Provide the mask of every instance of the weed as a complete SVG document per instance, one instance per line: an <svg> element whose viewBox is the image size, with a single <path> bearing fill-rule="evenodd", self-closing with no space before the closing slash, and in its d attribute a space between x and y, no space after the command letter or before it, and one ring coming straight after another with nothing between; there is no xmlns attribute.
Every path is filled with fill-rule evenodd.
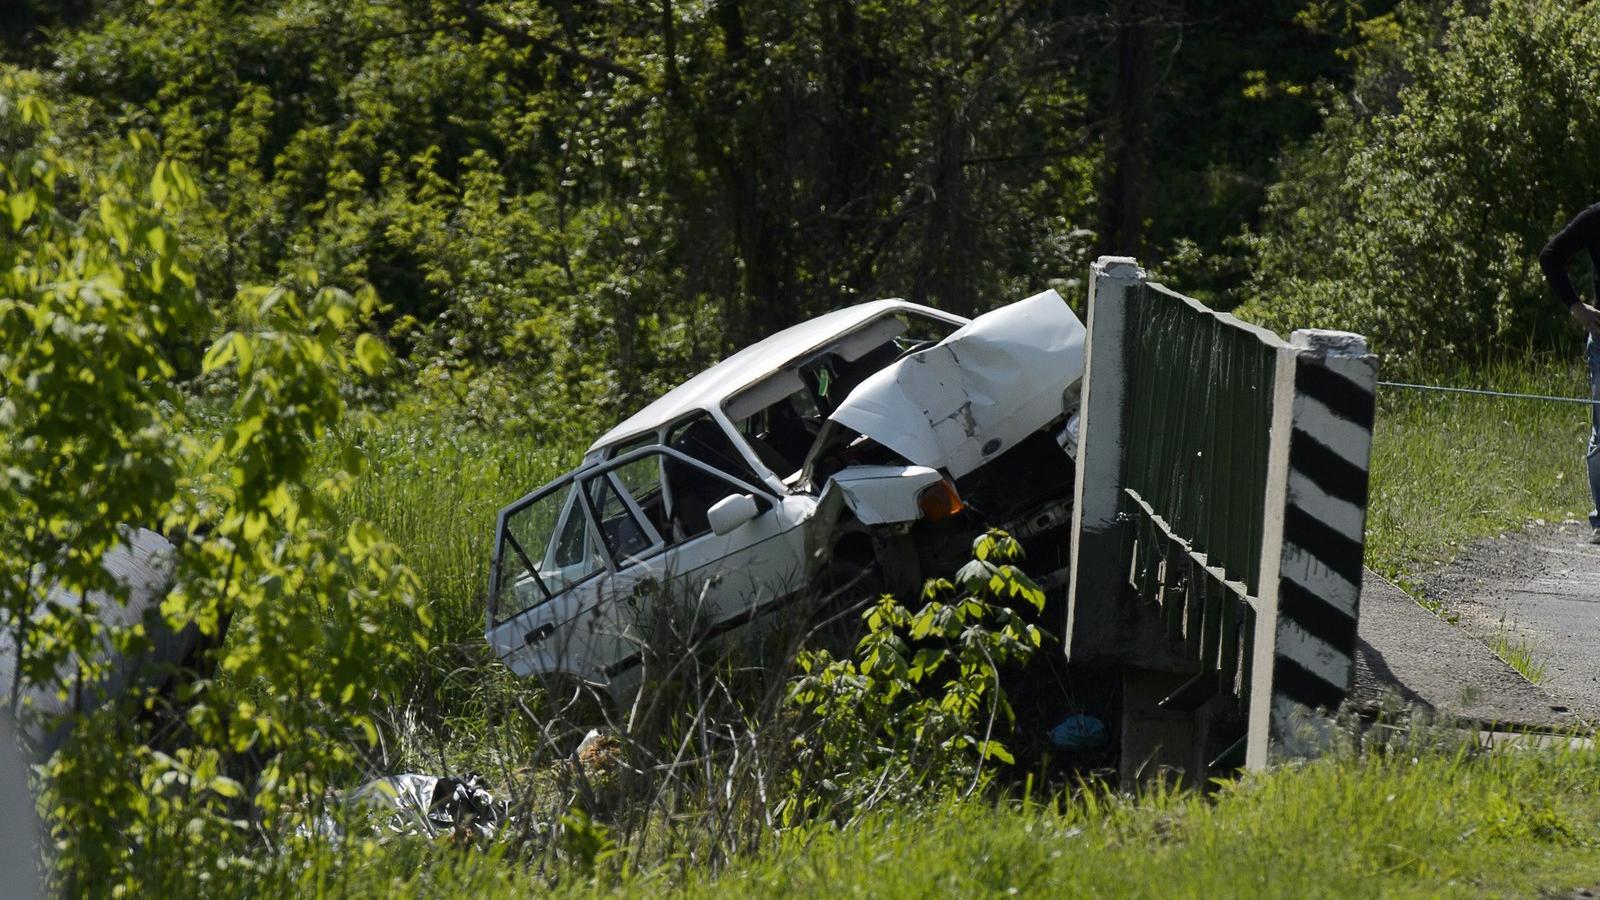
<svg viewBox="0 0 1600 900"><path fill-rule="evenodd" d="M1427 593L1419 586L1413 583L1401 583L1402 588L1413 597L1416 603L1435 616L1452 625L1457 625L1460 621L1460 616L1441 600Z"/></svg>
<svg viewBox="0 0 1600 900"><path fill-rule="evenodd" d="M1537 641L1529 637L1502 619L1498 624L1495 632L1486 642L1492 651L1531 683L1540 684L1546 680L1547 674L1546 664L1538 653Z"/></svg>

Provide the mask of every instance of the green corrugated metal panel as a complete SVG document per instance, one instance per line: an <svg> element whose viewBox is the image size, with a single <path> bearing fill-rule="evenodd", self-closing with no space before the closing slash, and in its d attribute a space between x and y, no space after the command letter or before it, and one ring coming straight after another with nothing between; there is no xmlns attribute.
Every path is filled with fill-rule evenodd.
<svg viewBox="0 0 1600 900"><path fill-rule="evenodd" d="M1204 554L1208 565L1226 570L1228 580L1242 582L1251 596L1258 594L1265 474L1275 360L1281 341L1269 333L1207 309L1199 303L1156 286L1144 286L1129 308L1131 425L1126 446L1128 485L1193 551ZM1141 569L1157 565L1166 548L1145 544L1137 554ZM1135 580L1140 588L1151 582L1152 571ZM1156 600L1154 588L1139 591L1148 602ZM1129 538L1144 543L1149 539L1136 529ZM1174 612L1167 621L1180 621Z"/></svg>

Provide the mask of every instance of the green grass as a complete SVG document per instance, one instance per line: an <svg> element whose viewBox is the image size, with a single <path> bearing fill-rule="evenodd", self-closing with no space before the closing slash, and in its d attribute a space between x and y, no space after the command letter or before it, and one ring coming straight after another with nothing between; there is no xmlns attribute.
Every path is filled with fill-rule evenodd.
<svg viewBox="0 0 1600 900"><path fill-rule="evenodd" d="M1537 522L1585 518L1591 502L1584 459L1589 430L1589 410L1572 404L1381 388L1374 439L1367 531L1367 564L1410 591L1427 608L1454 624L1455 613L1416 589L1416 576L1449 561L1469 543ZM1476 371L1447 371L1422 379L1423 383L1565 397L1583 397L1588 391L1582 358L1505 361ZM1484 637L1491 650L1534 684L1543 681L1546 665L1535 644L1504 627Z"/></svg>
<svg viewBox="0 0 1600 900"><path fill-rule="evenodd" d="M1229 896L1335 897L1529 892L1534 885L1592 885L1600 876L1600 861L1593 856L1596 774L1593 758L1464 760L1439 753L1360 761L1327 762L1246 780L1212 801L1169 795L1081 801L1058 811L972 805L871 819L854 833L830 832L796 852L774 851L718 879L699 881L687 893L718 891L744 896L814 896L818 894L996 896L1220 897Z"/></svg>
<svg viewBox="0 0 1600 900"><path fill-rule="evenodd" d="M1367 542L1367 563L1388 577L1401 579L1452 558L1463 544L1543 519L1554 521L1585 516L1590 507L1584 461L1589 412L1582 406L1381 388L1374 440ZM1427 379L1428 383L1570 397L1586 396L1587 383L1580 358L1570 360L1509 361L1474 372L1444 372Z"/></svg>
<svg viewBox="0 0 1600 900"><path fill-rule="evenodd" d="M404 551L406 562L416 571L438 623L436 638L443 643L482 641L484 605L497 511L576 464L588 442L575 435L542 441L528 436L463 428L441 419L389 417L354 433L348 439L367 459L367 469L340 503L343 516L371 520Z"/></svg>
<svg viewBox="0 0 1600 900"><path fill-rule="evenodd" d="M1527 896L1600 884L1600 756L1593 750L1474 754L1461 749L1400 746L1276 771L1229 784L1212 798L1160 791L1133 798L1093 789L1041 802L939 800L917 808L891 807L845 827L826 825L773 833L762 848L714 872L688 854L635 857L558 852L530 866L505 859L506 844L479 854L414 840L338 845L311 843L260 868L234 871L212 886L229 895L443 896L518 897L541 893L769 897L816 896L1009 896L1174 897Z"/></svg>
<svg viewBox="0 0 1600 900"><path fill-rule="evenodd" d="M1535 684L1540 684L1546 679L1547 673L1546 663L1538 651L1537 642L1506 623L1502 622L1487 643L1492 651L1526 679Z"/></svg>

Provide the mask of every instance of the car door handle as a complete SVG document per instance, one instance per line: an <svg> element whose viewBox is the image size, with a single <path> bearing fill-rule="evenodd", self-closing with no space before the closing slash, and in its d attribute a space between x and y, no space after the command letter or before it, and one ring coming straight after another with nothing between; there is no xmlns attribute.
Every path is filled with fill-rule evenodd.
<svg viewBox="0 0 1600 900"><path fill-rule="evenodd" d="M526 633L524 639L526 644L531 646L544 640L550 636L555 630L555 626L551 623L546 623Z"/></svg>

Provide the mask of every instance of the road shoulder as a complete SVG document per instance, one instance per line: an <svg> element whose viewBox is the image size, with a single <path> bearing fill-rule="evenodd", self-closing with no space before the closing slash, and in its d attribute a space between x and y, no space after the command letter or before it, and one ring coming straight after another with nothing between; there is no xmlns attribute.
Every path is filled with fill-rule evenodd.
<svg viewBox="0 0 1600 900"><path fill-rule="evenodd" d="M1374 710L1392 702L1393 698L1430 709L1446 716L1506 727L1557 729L1579 724L1568 706L1519 674L1472 634L1441 619L1377 574L1368 570L1363 583L1359 621L1355 684L1350 697L1359 706Z"/></svg>

